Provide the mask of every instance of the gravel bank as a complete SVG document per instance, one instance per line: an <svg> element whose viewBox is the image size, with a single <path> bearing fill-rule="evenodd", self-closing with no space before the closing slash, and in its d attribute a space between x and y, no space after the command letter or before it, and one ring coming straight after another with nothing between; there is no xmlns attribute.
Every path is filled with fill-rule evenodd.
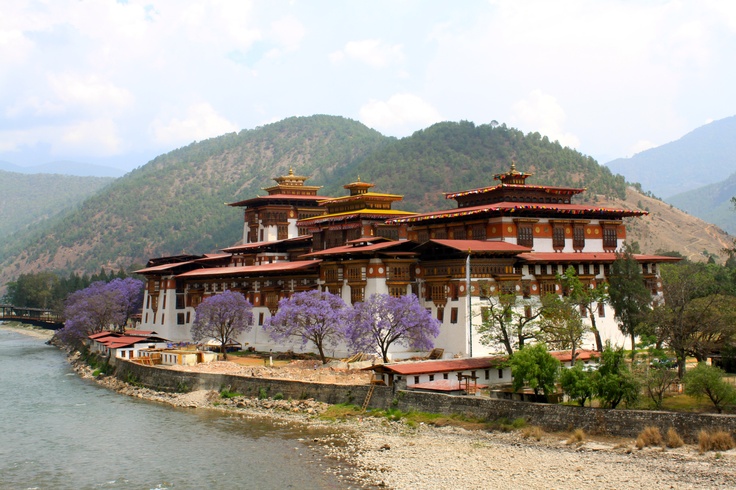
<svg viewBox="0 0 736 490"><path fill-rule="evenodd" d="M664 450L660 448L635 449L633 440L588 440L579 444L567 444L565 434L544 434L540 441L523 437L519 431L507 433L421 425L414 427L382 418L366 417L344 421L328 421L319 417L329 406L313 400L261 400L243 397L224 399L215 391L199 391L182 394L163 393L129 385L112 377L100 377L97 381L123 394L183 407L214 409L247 417L266 417L279 423L307 424L311 427L329 429L336 436L316 438L309 443L332 461L347 465L335 471L349 488L434 489L516 488L537 489L595 489L736 488L736 451L700 454L695 446ZM91 378L89 367L73 362L80 375Z"/></svg>

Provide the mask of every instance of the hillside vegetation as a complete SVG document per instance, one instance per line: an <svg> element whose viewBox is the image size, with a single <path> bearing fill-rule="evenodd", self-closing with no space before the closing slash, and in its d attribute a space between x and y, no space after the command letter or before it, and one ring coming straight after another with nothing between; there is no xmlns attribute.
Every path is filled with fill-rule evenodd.
<svg viewBox="0 0 736 490"><path fill-rule="evenodd" d="M720 226L730 233L736 234L736 211L731 201L732 197L736 196L736 172L723 181L667 198L667 202L697 217Z"/></svg>
<svg viewBox="0 0 736 490"><path fill-rule="evenodd" d="M286 174L292 167L295 173L312 177L307 184L324 185L320 195L344 196L343 185L359 178L376 184L375 191L406 195L396 208L426 211L454 206L441 193L494 185L493 174L507 171L514 160L518 170L533 173L529 183L587 187L582 198L590 201L615 200L626 204L626 181L592 159L535 133L526 134L503 125L475 125L469 122L440 123L400 140L384 136L355 121L333 116L298 117L196 143L160 156L118 180L87 201L74 212L57 220L16 247L17 253L5 255L0 264L0 285L23 273L52 269L65 272L97 272L102 268L117 270L143 264L150 257L184 253L209 253L238 242L242 235L242 210L223 205L265 193L260 188L273 184L272 178Z"/></svg>
<svg viewBox="0 0 736 490"><path fill-rule="evenodd" d="M24 237L50 219L68 212L84 200L115 180L110 178L68 176L64 175L39 174L31 175L4 171L0 170L0 257L7 256L13 245L23 241Z"/></svg>

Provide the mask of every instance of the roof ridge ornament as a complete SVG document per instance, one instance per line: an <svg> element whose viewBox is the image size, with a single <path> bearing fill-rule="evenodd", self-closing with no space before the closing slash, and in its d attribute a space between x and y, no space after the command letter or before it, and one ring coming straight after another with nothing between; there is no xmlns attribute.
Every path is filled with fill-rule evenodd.
<svg viewBox="0 0 736 490"><path fill-rule="evenodd" d="M504 173L494 175L494 180L498 180L501 181L501 185L525 185L525 180L534 174L522 172L517 171L515 161L512 160L509 171Z"/></svg>

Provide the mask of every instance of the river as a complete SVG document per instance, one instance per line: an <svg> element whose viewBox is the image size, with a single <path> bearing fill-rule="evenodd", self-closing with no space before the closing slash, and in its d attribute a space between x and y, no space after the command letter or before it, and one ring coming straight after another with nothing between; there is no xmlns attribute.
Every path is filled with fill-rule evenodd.
<svg viewBox="0 0 736 490"><path fill-rule="evenodd" d="M257 422L206 410L181 409L124 396L80 378L70 368L63 353L43 340L0 328L0 489L165 489L237 488L252 489L330 489L347 488L347 484L335 477L336 464L323 459L317 448L310 448L309 441L324 434L304 427L274 425L268 422Z"/></svg>

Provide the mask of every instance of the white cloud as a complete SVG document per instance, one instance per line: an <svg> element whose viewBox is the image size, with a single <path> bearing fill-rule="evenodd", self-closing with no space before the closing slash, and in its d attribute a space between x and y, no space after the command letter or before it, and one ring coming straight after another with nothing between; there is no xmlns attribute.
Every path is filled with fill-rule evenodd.
<svg viewBox="0 0 736 490"><path fill-rule="evenodd" d="M239 130L234 123L219 115L209 103L200 103L189 107L184 118L171 117L166 122L159 118L153 121L150 126L150 130L156 142L163 145L177 145L201 140Z"/></svg>
<svg viewBox="0 0 736 490"><path fill-rule="evenodd" d="M74 74L65 73L63 74L53 74L49 76L49 85L57 97L65 104L77 105L96 108L101 107L116 109L123 109L131 106L135 98L129 91L95 75L82 76Z"/></svg>
<svg viewBox="0 0 736 490"><path fill-rule="evenodd" d="M121 149L121 142L115 122L110 119L97 119L77 122L62 128L56 133L61 137L54 143L52 151L59 154L70 151L75 151L88 154L105 156L118 154Z"/></svg>
<svg viewBox="0 0 736 490"><path fill-rule="evenodd" d="M301 42L305 35L306 31L302 23L295 17L290 16L274 21L271 25L271 33L275 41L287 51L292 51L298 49Z"/></svg>
<svg viewBox="0 0 736 490"><path fill-rule="evenodd" d="M360 41L351 41L346 44L343 49L330 54L329 59L334 63L342 62L345 58L361 62L375 68L382 68L394 64L401 63L404 58L403 47L401 44L391 45L384 44L378 39L369 39Z"/></svg>
<svg viewBox="0 0 736 490"><path fill-rule="evenodd" d="M635 143L636 144L629 146L626 157L632 156L652 148L659 146L652 141L646 140L640 140Z"/></svg>
<svg viewBox="0 0 736 490"><path fill-rule="evenodd" d="M580 145L579 139L573 134L564 130L563 125L566 119L565 111L554 97L537 89L531 92L526 98L519 101L513 105L512 122L527 131L536 131L552 140L557 140L564 146L576 148Z"/></svg>
<svg viewBox="0 0 736 490"><path fill-rule="evenodd" d="M391 134L399 134L404 135L409 132L417 130L442 120L438 111L431 105L416 95L405 93L392 95L387 101L371 100L359 109L360 119L363 123L380 131L385 131Z"/></svg>

